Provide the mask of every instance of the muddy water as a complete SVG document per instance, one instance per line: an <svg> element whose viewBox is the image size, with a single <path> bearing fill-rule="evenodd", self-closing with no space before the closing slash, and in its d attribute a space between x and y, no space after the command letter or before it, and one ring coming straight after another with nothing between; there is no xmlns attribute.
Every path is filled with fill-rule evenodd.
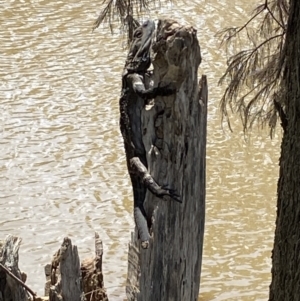
<svg viewBox="0 0 300 301"><path fill-rule="evenodd" d="M133 225L131 191L125 165L122 142L118 127L118 100L120 88L120 77L125 55L121 33L117 29L112 37L108 30L101 28L92 34L91 27L100 9L98 1L70 1L13 0L0 3L0 37L1 41L0 62L0 214L1 239L10 233L22 237L23 241L20 252L20 266L28 275L28 284L36 291L43 293L43 267L58 248L64 236L70 236L78 246L81 257L87 257L93 250L93 234L95 230L99 232L104 242L105 254L104 263L105 283L111 300L121 301L125 298L124 287L127 264L127 245ZM273 237L275 214L275 193L278 171L279 137L271 141L265 131L253 131L250 141L245 141L238 120L233 119L234 134L221 130L218 103L224 87L217 87L217 81L225 67L224 51L220 49L219 42L214 36L217 31L227 26L242 24L253 7L245 0L184 1L151 11L151 18L168 16L197 27L202 50L203 62L199 73L206 73L209 81L209 105L207 159L207 214L201 290L200 300L266 300L270 278L270 259Z"/></svg>

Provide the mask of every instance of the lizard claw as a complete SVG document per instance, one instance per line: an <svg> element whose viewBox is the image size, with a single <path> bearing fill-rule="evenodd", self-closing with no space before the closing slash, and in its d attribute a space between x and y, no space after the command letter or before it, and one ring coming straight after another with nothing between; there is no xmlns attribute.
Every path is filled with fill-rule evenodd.
<svg viewBox="0 0 300 301"><path fill-rule="evenodd" d="M160 187L162 188L161 189L165 191L166 192L162 194L165 195L167 195L171 197L174 200L180 203L182 203L182 201L179 194L178 195L174 189L171 189L167 186L169 185L164 185Z"/></svg>
<svg viewBox="0 0 300 301"><path fill-rule="evenodd" d="M179 195L174 191L176 190L169 190L170 195L169 193L169 195L171 198L177 202L182 203L182 201L180 197L180 195Z"/></svg>
<svg viewBox="0 0 300 301"><path fill-rule="evenodd" d="M168 96L172 95L176 93L176 87L174 83L172 83L164 84L162 81L161 84L160 82L158 86L159 94L159 95L164 96Z"/></svg>

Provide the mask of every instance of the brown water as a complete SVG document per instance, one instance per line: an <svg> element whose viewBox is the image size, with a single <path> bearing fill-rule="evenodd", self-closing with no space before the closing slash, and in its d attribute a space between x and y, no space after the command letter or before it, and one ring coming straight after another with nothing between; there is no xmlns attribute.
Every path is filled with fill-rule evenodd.
<svg viewBox="0 0 300 301"><path fill-rule="evenodd" d="M70 1L13 0L0 2L0 37L1 41L0 60L0 145L0 222L2 239L9 233L23 238L20 254L20 266L28 275L28 284L41 295L44 283L43 266L51 260L51 256L59 247L64 236L69 236L78 247L82 258L90 255L93 250L93 236L95 230L99 232L104 243L104 279L111 301L119 301L125 299L124 286L127 269L127 245L133 228L131 190L124 159L123 146L118 125L118 100L121 82L120 77L126 53L122 34L116 31L114 37L103 27L92 33L91 27L100 10L99 1ZM218 87L217 82L225 67L225 55L214 35L218 30L231 25L241 25L253 7L248 0L233 0L192 1L182 0L175 4L151 11L151 18L171 17L193 25L198 29L198 36L202 49L203 62L199 74L207 73L209 84L209 101L207 163L207 210L205 243L200 300L267 300L270 277L270 259L274 233L276 184L278 175L279 137L270 140L266 131L253 131L250 141L245 142L238 119L233 119L234 134L222 130L218 105L224 87Z"/></svg>

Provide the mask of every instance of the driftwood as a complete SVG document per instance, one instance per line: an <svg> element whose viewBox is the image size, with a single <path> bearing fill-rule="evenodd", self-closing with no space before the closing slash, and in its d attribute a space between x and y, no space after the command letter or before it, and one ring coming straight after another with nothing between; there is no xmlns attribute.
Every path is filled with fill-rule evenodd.
<svg viewBox="0 0 300 301"><path fill-rule="evenodd" d="M99 233L95 233L95 258L83 260L81 266L76 246L73 246L69 238L64 239L60 249L55 253L51 264L46 265L45 270L46 277L45 292L45 297L37 297L35 293L24 283L26 280L26 274L21 272L18 267L18 252L21 241L19 238L9 235L6 239L4 243L0 244L0 301L30 301L28 300L40 301L108 301L103 281L102 266L103 246L98 234Z"/></svg>
<svg viewBox="0 0 300 301"><path fill-rule="evenodd" d="M147 160L149 172L158 183L165 184L174 189L181 197L184 203L180 204L169 199L164 200L158 199L150 193L146 193L145 208L148 217L152 216L150 248L145 250L140 248L137 232L133 233L129 246L128 271L126 290L128 301L155 301L159 300L188 301L193 301L198 299L201 269L204 228L205 208L205 173L207 102L207 79L203 75L198 85L197 74L199 65L201 61L200 49L196 34L196 30L189 26L182 26L171 20L164 20L159 22L157 30L157 41L153 48L155 54L153 62L154 71L149 84L154 86L158 83L174 83L177 88L176 97L157 97L152 105L147 106L143 113L142 126L144 133L143 141L147 152Z"/></svg>

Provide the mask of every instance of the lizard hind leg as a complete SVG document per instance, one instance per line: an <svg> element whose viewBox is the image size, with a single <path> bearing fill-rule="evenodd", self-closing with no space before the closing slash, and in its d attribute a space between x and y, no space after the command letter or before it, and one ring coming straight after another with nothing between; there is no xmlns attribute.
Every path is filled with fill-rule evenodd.
<svg viewBox="0 0 300 301"><path fill-rule="evenodd" d="M141 161L139 157L133 157L130 161L130 165L132 172L136 174L142 181L145 187L150 190L153 194L160 198L164 196L169 196L176 201L180 203L182 203L180 197L175 191L171 189L166 186L162 186L158 185L158 184L148 172L147 168L145 166Z"/></svg>

